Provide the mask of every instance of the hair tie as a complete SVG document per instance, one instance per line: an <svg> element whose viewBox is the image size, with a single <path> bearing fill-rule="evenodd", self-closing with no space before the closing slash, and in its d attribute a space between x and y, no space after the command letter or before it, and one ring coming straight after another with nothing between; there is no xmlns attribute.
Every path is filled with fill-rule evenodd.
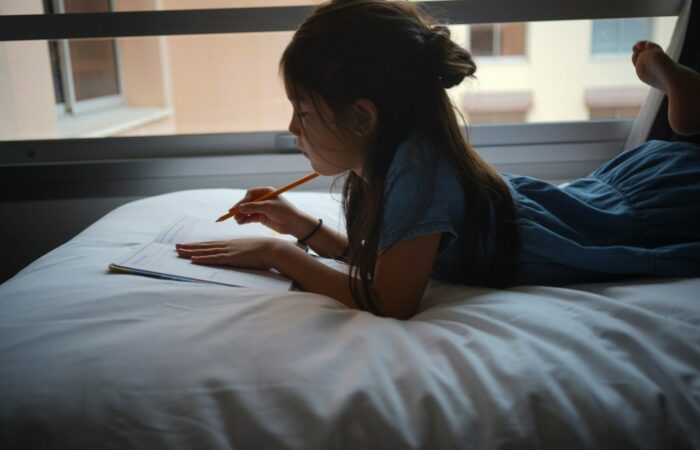
<svg viewBox="0 0 700 450"><path fill-rule="evenodd" d="M310 233L307 234L304 238L300 239L297 240L297 244L302 245L306 245L307 241L317 233L321 227L323 223L323 221L320 217L318 220L318 224L312 229Z"/></svg>

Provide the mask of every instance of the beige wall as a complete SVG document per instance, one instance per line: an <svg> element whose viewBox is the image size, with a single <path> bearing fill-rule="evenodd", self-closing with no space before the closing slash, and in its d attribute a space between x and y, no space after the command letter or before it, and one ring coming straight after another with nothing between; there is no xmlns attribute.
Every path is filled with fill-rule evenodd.
<svg viewBox="0 0 700 450"><path fill-rule="evenodd" d="M171 67L173 100L176 127L180 133L188 133L275 130L285 127L291 113L278 72L277 64L283 50L291 37L291 33L254 33L235 35L221 35L177 36L168 37Z"/></svg>
<svg viewBox="0 0 700 450"><path fill-rule="evenodd" d="M195 35L120 39L124 70L125 88L128 106L172 106L172 125L178 134L274 130L284 129L291 116L291 108L286 98L276 65L293 32L272 33L262 33ZM314 0L172 0L118 0L119 10L188 9L299 5L319 3ZM124 134L141 134L150 129L167 130L167 126L160 124L138 128Z"/></svg>
<svg viewBox="0 0 700 450"><path fill-rule="evenodd" d="M167 36L172 78L172 87L175 124L178 132L186 134L192 133L285 130L291 117L292 109L287 100L281 80L278 74L278 63L284 49L291 39L293 32L276 32L272 33L246 33L230 35ZM162 9L212 8L298 5L319 3L311 0L183 0L163 0Z"/></svg>
<svg viewBox="0 0 700 450"><path fill-rule="evenodd" d="M0 42L0 138L5 139L36 139L55 134L57 127L57 120L51 68L48 47L46 41L11 41L9 42ZM0 14L39 14L43 12L43 4L41 0L0 0Z"/></svg>

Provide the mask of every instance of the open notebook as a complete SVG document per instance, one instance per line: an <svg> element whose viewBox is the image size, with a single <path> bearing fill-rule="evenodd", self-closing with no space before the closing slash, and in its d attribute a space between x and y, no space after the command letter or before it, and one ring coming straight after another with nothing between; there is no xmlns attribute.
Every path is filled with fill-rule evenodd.
<svg viewBox="0 0 700 450"><path fill-rule="evenodd" d="M204 282L234 286L278 290L289 290L293 288L292 280L272 270L251 270L217 266L194 265L190 260L178 257L175 247L176 243L211 241L264 236L294 241L293 237L279 234L259 224L247 224L243 226L229 222L216 223L210 219L183 216L161 231L153 241L138 248L120 260L109 265L110 270L174 280ZM342 270L342 263L320 257L321 261L337 269Z"/></svg>

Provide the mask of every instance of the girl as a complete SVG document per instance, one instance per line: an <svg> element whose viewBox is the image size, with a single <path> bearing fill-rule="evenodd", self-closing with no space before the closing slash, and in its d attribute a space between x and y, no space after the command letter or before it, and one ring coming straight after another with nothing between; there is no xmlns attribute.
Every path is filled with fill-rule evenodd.
<svg viewBox="0 0 700 450"><path fill-rule="evenodd" d="M197 263L261 269L273 268L294 280L302 290L327 295L352 308L365 309L379 315L407 320L416 312L429 279L501 288L525 283L555 285L606 280L629 274L692 276L700 275L700 149L688 144L652 142L622 154L587 177L562 188L532 178L498 174L479 157L462 134L446 91L474 74L476 68L470 54L451 40L448 28L434 22L410 2L377 0L332 0L319 6L295 33L279 64L285 88L294 110L289 129L316 172L327 176L344 175L343 204L347 234L342 236L281 198L252 203L272 188L252 188L239 203L238 224L260 222L278 232L291 234L322 256L345 259L351 266L350 276L325 266L292 243L264 238L177 245L178 254ZM671 77L682 78L671 60L655 63L657 49L648 43L634 48L634 63L642 79L664 90Z"/></svg>

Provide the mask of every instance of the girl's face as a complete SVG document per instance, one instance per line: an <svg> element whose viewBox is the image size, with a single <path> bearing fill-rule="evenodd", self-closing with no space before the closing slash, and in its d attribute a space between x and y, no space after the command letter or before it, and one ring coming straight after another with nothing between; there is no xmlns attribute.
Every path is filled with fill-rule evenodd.
<svg viewBox="0 0 700 450"><path fill-rule="evenodd" d="M309 96L303 94L297 99L290 98L294 111L288 130L297 138L297 146L309 160L314 171L321 175L329 176L341 174L350 169L361 176L362 161L360 157L360 151L351 143L341 137L331 110L322 99L319 107L320 111L316 110L313 102Z"/></svg>

